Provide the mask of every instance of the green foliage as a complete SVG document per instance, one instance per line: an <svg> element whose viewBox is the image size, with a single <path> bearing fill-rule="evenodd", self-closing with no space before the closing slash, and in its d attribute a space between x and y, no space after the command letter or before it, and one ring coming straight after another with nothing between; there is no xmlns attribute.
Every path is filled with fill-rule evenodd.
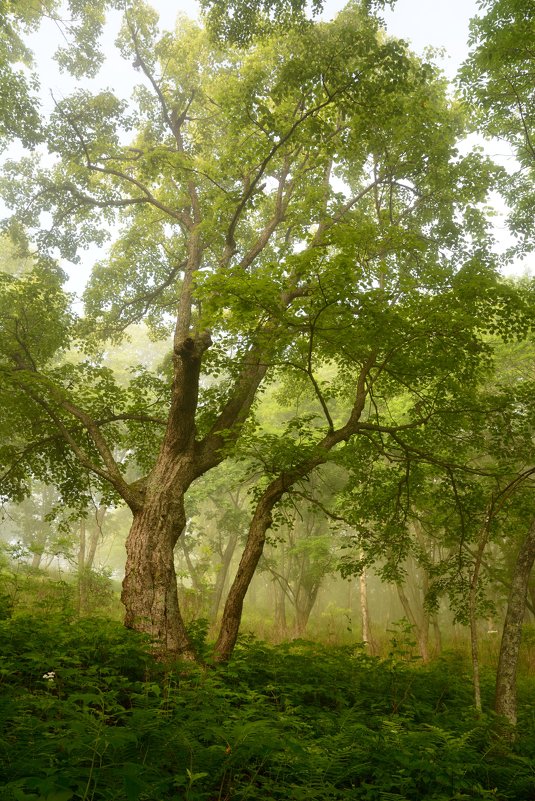
<svg viewBox="0 0 535 801"><path fill-rule="evenodd" d="M366 656L353 648L326 648L299 640L274 649L249 637L241 640L230 665L211 670L185 665L165 668L154 662L141 638L115 624L96 619L77 622L33 616L0 621L0 669L1 685L0 785L5 801L154 801L226 799L368 801L455 801L493 798L523 801L533 793L534 779L530 757L535 747L528 715L521 716L520 735L513 750L499 740L495 719L475 716L470 706L470 690L462 661L451 656L419 669L394 657L383 661ZM532 679L525 687L526 696L532 693Z"/></svg>
<svg viewBox="0 0 535 801"><path fill-rule="evenodd" d="M105 17L105 8L113 4L113 0L70 0L62 5L58 0L41 0L37 3L32 0L0 0L0 131L0 150L15 137L27 147L33 147L38 142L43 141L44 133L39 111L40 102L36 91L39 85L32 54L25 41L25 34L36 31L44 18L52 20L61 29L65 45L55 54L61 66L69 68L75 74L95 74L102 62L102 55L96 45Z"/></svg>
<svg viewBox="0 0 535 801"><path fill-rule="evenodd" d="M0 423L0 494L17 500L28 494L35 479L55 485L64 504L83 512L94 490L103 503L127 502L151 547L129 548L129 560L159 556L158 532L182 530L182 496L196 479L234 452L260 477L253 498L267 492L261 525L270 525L272 506L329 459L347 475L350 488L339 504L362 540L369 539L365 559L386 558L385 576L396 579L413 545L407 529L414 494L430 508L434 475L424 475L423 461L447 470L471 468L474 456L457 432L472 432L483 445L486 431L478 389L488 378L494 353L491 335L510 340L526 336L534 317L528 301L496 274L485 204L488 191L503 174L476 150L463 157L456 146L466 131L465 112L434 65L411 54L405 42L386 36L369 3L351 3L331 23L308 23L301 0L205 2L219 42L198 24L183 19L175 34L160 34L156 13L142 0L106 3L69 0L80 50L60 56L60 64L76 77L94 75L101 58L89 45L100 34L106 6L120 7L123 13L117 48L141 79L128 102L105 90L82 89L60 99L41 129L51 158L42 160L40 150L6 167L2 192L15 215L11 228L22 242L25 228L40 252L77 260L81 248L115 239L88 282L84 320L74 320L52 261L0 275L0 401L5 412ZM114 371L104 350L135 322L142 322L155 338L168 338L170 354L160 370L134 367L128 379ZM445 512L438 527L449 546L457 535L473 544L485 488L458 480L454 490L459 526L447 528ZM317 591L318 575L330 569L330 550L324 537L312 537L290 555L311 565L308 599ZM269 426L256 425L251 413L262 385L282 380L285 399ZM182 765L178 786L191 796L211 771ZM166 553L170 609L175 590L171 547ZM126 577L143 576L143 565L129 565ZM451 492L438 511L453 507ZM224 526L242 525L235 516Z"/></svg>
<svg viewBox="0 0 535 801"><path fill-rule="evenodd" d="M241 0L215 0L201 0L200 4L205 16L208 28L217 39L243 46L249 45L253 38L272 33L277 30L283 31L291 27L296 28L302 27L306 24L309 5L303 0L257 0L253 2ZM323 7L323 0L313 0L311 7L313 15L317 15Z"/></svg>
<svg viewBox="0 0 535 801"><path fill-rule="evenodd" d="M533 77L534 55L532 45L535 29L535 5L532 0L485 0L479 4L482 12L471 21L471 53L460 72L460 81L478 129L487 135L506 140L511 146L521 168L501 182L502 189L512 209L510 224L513 231L519 236L519 248L532 248L534 243L533 214L535 199L533 184L535 173L535 95Z"/></svg>
<svg viewBox="0 0 535 801"><path fill-rule="evenodd" d="M228 430L232 446L249 411L239 378L245 362L254 357L269 365L268 377L293 385L306 380L316 402L304 415L291 414L286 429L250 434L250 449L270 455L269 470L276 474L325 457L317 448L326 424L340 423L355 395L357 371L372 359L367 394L376 393L367 413L368 424L403 425L450 399L479 377L490 357L482 332L518 333L524 320L515 310L515 296L503 289L483 248L489 242L483 204L496 169L476 152L461 158L455 146L465 127L464 115L433 65L413 57L404 42L385 37L367 4L352 3L332 22L294 26L289 19L303 10L301 2L235 4L235 22L242 6L269 19L283 8L290 14L282 32L271 26L245 50L215 43L200 26L183 19L175 34L160 35L155 12L141 0L127 4L117 44L123 58L145 77L129 103L106 91L80 90L58 101L44 129L52 161L40 163L38 153L7 166L2 195L16 213L14 228L27 227L40 250L77 260L79 249L117 234L108 256L95 267L86 294L86 317L69 332L89 357L82 363L71 354L51 370L46 360L62 343L63 319L56 296L28 343L33 373L11 369L9 419L6 425L6 495L25 495L30 473L56 484L69 501L84 493L80 464L114 486L111 495L132 502L121 475L150 471L156 460L170 400L170 369L165 376L139 371L124 388L97 355L107 338L118 341L131 323L143 320L155 336L169 336L179 307L193 336L209 329L213 343L202 358L203 390L195 423L198 436L203 438L227 405L246 405ZM81 45L79 61L62 60L73 75L92 74L99 61L87 62L87 33L98 39L106 2L69 1ZM14 295L27 302L31 319L39 322L43 305L28 297L22 277L3 293L7 305ZM21 457L21 443L9 442L8 427L21 435L23 421L40 421ZM386 405L402 392L410 392L411 413L391 416ZM209 13L223 13L228 4L217 3ZM19 353L12 347L8 357L18 367ZM40 225L43 213L51 218L46 230ZM246 33L249 18L239 17Z"/></svg>
<svg viewBox="0 0 535 801"><path fill-rule="evenodd" d="M14 615L63 615L65 620L73 619L79 614L115 614L119 617L117 592L110 578L109 572L103 569L85 569L76 573L71 570L62 571L54 566L47 570L31 567L32 552L19 541L8 545L0 545L0 619L8 618ZM65 560L66 550L72 549L72 540L56 544L58 554ZM85 601L83 610L79 608L80 581L83 583Z"/></svg>

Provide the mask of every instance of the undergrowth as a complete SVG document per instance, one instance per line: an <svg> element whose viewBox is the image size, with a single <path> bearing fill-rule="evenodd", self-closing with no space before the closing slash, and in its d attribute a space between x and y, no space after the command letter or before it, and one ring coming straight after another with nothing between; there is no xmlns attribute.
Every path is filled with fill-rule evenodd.
<svg viewBox="0 0 535 801"><path fill-rule="evenodd" d="M272 647L251 637L241 638L230 665L211 669L182 664L166 669L154 662L141 638L110 620L20 617L0 621L0 798L4 801L225 801L230 798L257 801L457 801L464 799L496 799L524 801L535 798L535 710L532 681L521 684L519 735L512 747L500 738L501 722L491 714L475 715L467 669L462 659L452 654L424 667L405 660L397 653L384 660L368 657L357 648L325 646L299 641ZM490 675L483 687L487 709L492 704Z"/></svg>

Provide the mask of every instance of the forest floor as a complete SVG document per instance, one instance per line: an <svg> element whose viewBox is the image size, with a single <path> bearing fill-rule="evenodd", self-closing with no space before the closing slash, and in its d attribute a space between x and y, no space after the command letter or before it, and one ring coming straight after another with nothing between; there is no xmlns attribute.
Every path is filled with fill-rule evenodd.
<svg viewBox="0 0 535 801"><path fill-rule="evenodd" d="M516 736L512 741L503 721L492 714L493 670L483 671L483 715L473 709L469 665L460 653L448 653L425 666L398 646L385 658L369 657L360 647L326 645L298 640L273 647L248 635L240 639L231 663L215 668L178 664L171 669L154 662L141 639L115 622L100 618L75 619L23 615L0 621L0 798L4 801L225 801L232 798L253 801L460 801L465 798L528 801L535 798L535 680L524 675L519 682L519 721ZM199 646L205 647L202 629L193 632Z"/></svg>

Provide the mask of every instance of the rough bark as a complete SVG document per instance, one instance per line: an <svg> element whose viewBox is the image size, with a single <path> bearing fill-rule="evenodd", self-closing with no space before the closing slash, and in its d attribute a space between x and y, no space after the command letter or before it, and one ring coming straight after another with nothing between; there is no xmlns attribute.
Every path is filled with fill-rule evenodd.
<svg viewBox="0 0 535 801"><path fill-rule="evenodd" d="M185 528L184 494L196 476L194 460L195 444L195 415L197 404L201 358L209 343L209 337L195 339L189 338L175 345L172 397L167 427L156 463L146 482L143 503L133 510L133 522L126 544L127 558L121 599L126 609L125 625L149 635L157 651L164 655L195 659L194 650L189 640L179 608L176 575L174 565L174 549L179 536Z"/></svg>
<svg viewBox="0 0 535 801"><path fill-rule="evenodd" d="M529 581L535 559L535 518L526 537L522 543L515 564L511 585L501 643L496 683L495 709L498 714L504 716L513 727L516 723L517 715L516 686L516 677L523 623L526 607L526 601Z"/></svg>
<svg viewBox="0 0 535 801"><path fill-rule="evenodd" d="M148 634L157 649L171 656L180 656L191 659L195 656L179 609L176 577L173 552L177 541L186 523L182 493L169 484L166 491L163 487L149 491L142 509L134 514L134 518L127 542L127 559L122 594L122 600L126 610L125 619L126 626Z"/></svg>
<svg viewBox="0 0 535 801"><path fill-rule="evenodd" d="M126 545L127 554L122 599L126 611L125 625L148 634L161 654L192 659L196 658L179 609L176 575L174 565L174 547L185 526L184 496L192 482L224 459L221 430L230 428L232 424L240 421L254 399L255 392L265 373L266 367L258 364L258 355L248 358L236 382L236 393L222 411L220 417L205 439L200 442L196 441L195 415L197 406L202 355L210 345L210 336L206 333L195 338L187 337L183 340L175 340L174 375L170 410L165 433L155 466L142 485L142 501L131 505L133 521Z"/></svg>

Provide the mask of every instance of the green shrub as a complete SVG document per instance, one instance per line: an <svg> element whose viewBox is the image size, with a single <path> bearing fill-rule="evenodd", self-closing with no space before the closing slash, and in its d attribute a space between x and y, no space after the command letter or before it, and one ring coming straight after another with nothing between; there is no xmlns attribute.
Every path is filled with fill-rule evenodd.
<svg viewBox="0 0 535 801"><path fill-rule="evenodd" d="M425 667L396 659L378 660L350 647L326 647L300 640L273 648L250 637L241 637L230 665L204 668L183 663L166 669L152 659L143 638L108 620L26 616L0 621L0 732L0 796L3 801L225 801L232 798L253 801L457 801L488 798L524 801L534 795L532 708L522 702L520 736L512 749L500 740L493 715L476 716L471 706L471 690L464 662L452 655ZM194 633L204 643L204 628Z"/></svg>

